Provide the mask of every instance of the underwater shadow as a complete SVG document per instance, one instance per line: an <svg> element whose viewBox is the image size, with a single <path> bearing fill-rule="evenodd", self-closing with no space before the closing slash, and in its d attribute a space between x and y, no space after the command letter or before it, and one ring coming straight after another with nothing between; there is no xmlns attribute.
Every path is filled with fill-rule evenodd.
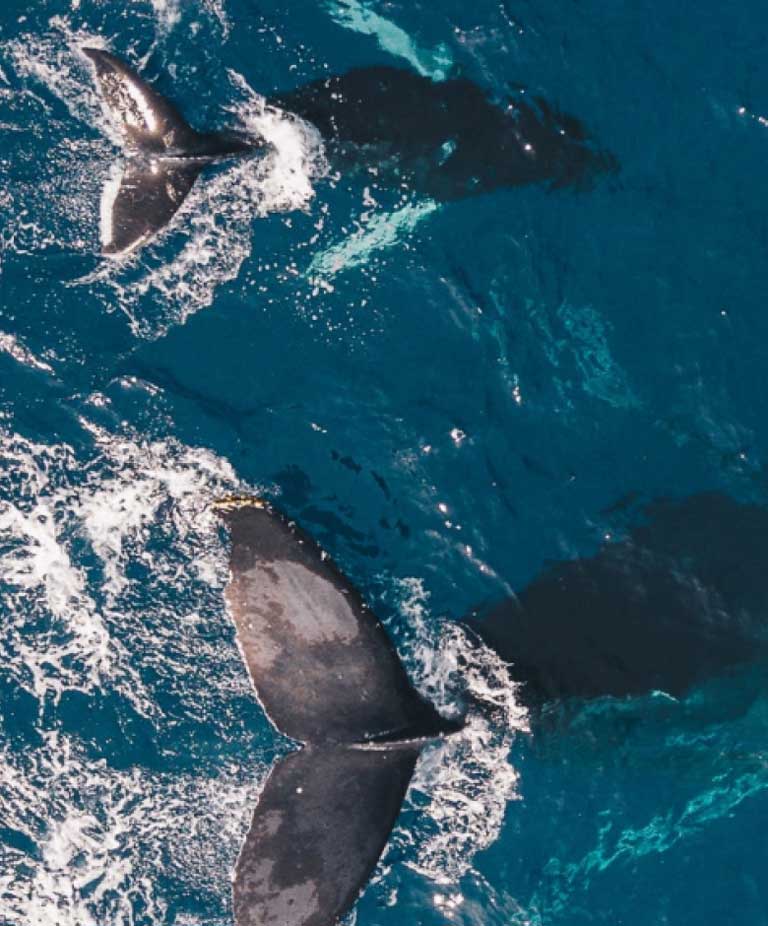
<svg viewBox="0 0 768 926"><path fill-rule="evenodd" d="M768 662L768 510L754 504L743 504L713 491L680 500L661 499L643 509L644 522L630 527L622 540L607 542L592 557L552 563L518 595L467 619L472 628L512 666L512 675L523 684L522 696L532 705L568 697L626 696L661 691L677 697L707 679L722 675L737 666Z"/></svg>
<svg viewBox="0 0 768 926"><path fill-rule="evenodd" d="M268 102L313 123L324 137L332 165L347 175L356 170L367 173L369 182L407 188L439 200L451 200L526 184L547 182L553 187L587 188L600 173L615 172L619 166L614 157L594 147L579 119L558 111L542 97L526 97L523 91L498 106L481 87L464 77L438 82L408 70L385 66L357 68L344 74L327 77L273 97Z"/></svg>

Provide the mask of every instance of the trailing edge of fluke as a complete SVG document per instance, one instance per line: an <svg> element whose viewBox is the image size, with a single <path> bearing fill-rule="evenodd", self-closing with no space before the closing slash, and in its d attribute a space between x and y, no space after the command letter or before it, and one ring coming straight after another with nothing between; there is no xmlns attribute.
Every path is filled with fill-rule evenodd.
<svg viewBox="0 0 768 926"><path fill-rule="evenodd" d="M236 926L331 926L352 906L376 865L396 819L421 749L429 739L457 730L462 724L443 719L413 688L384 629L353 586L311 538L262 499L229 498L214 505L231 533L230 580L226 593L242 654L260 701L275 727L304 746L276 763L259 798L232 882Z"/></svg>

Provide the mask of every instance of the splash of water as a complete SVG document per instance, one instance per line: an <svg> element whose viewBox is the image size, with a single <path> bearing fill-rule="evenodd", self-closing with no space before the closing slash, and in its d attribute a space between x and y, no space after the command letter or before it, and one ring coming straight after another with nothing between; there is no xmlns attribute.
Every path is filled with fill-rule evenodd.
<svg viewBox="0 0 768 926"><path fill-rule="evenodd" d="M397 642L412 667L415 686L444 713L456 715L459 697L473 702L464 729L425 753L418 765L406 806L420 811L413 827L397 829L392 841L397 848L408 846L417 858L410 866L439 884L452 885L470 871L475 854L493 843L500 831L508 801L518 798L519 773L509 762L509 753L515 736L528 731L528 713L517 699L518 687L509 674L508 664L458 624L434 624L428 614L428 596L420 579L408 578L397 581L397 598L408 627L406 638Z"/></svg>
<svg viewBox="0 0 768 926"><path fill-rule="evenodd" d="M42 706L50 694L56 702L66 690L90 691L105 686L119 691L142 713L151 712L151 702L134 669L135 654L129 654L123 641L127 623L144 619L146 615L132 614L126 600L132 591L127 576L135 559L152 565L151 583L162 589L159 604L182 581L177 573L184 559L203 543L202 529L210 531L213 523L203 507L206 495L235 489L238 483L228 466L205 451L187 448L170 441L153 443L109 437L95 428L96 448L89 460L83 463L68 444L42 445L8 432L0 434L0 474L13 492L0 505L0 545L3 551L0 578L4 592L7 627L0 646L3 663L10 668L16 684L32 693ZM150 557L143 549L163 507L173 504L173 520L164 527L179 533L167 552ZM96 574L78 564L77 545L84 538L101 566Z"/></svg>
<svg viewBox="0 0 768 926"><path fill-rule="evenodd" d="M0 331L0 351L6 353L19 363L24 366L51 374L53 373L53 368L46 362L38 357L31 351L14 335Z"/></svg>
<svg viewBox="0 0 768 926"><path fill-rule="evenodd" d="M245 767L202 755L195 773L154 771L134 764L128 771L92 754L92 745L63 732L59 709L72 692L116 704L121 715L143 717L162 741L164 727L198 716L227 717L232 700L254 697L234 643L221 638L226 563L209 502L218 495L244 491L227 463L211 453L170 440L149 442L129 433L114 435L85 420L80 421L92 439L87 452L66 444L40 444L6 429L0 435L0 475L9 492L0 505L0 586L3 596L3 632L0 636L0 689L24 692L39 705L33 742L20 751L7 740L9 717L0 724L0 906L0 922L64 926L159 926L167 920L173 881L187 885L182 892L206 895L217 914L205 922L230 924L229 877L254 797L268 767L257 757ZM175 708L166 714L168 697Z"/></svg>
<svg viewBox="0 0 768 926"><path fill-rule="evenodd" d="M160 926L168 921L169 902L163 891L160 875L185 881L196 893L217 898L220 916L205 922L227 926L231 921L228 878L246 827L253 795L267 772L263 765L249 770L249 778L226 770L209 777L153 773L145 769L117 770L93 760L76 740L49 730L42 748L23 755L7 750L0 751L0 825L16 834L17 849L4 844L0 850L0 921L41 926L99 926L106 922L119 926Z"/></svg>

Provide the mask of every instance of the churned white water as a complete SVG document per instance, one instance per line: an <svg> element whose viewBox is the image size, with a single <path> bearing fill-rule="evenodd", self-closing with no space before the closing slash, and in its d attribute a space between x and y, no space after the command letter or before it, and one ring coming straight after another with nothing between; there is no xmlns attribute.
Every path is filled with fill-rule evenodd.
<svg viewBox="0 0 768 926"><path fill-rule="evenodd" d="M455 714L460 700L468 706L465 729L426 751L420 759L407 801L409 806L420 809L416 825L396 830L395 843L408 845L417 858L409 865L439 883L453 884L470 871L475 854L493 843L500 831L508 801L518 798L519 774L508 759L515 737L528 732L528 712L518 701L518 686L511 677L507 663L457 623L436 622L429 612L429 598L419 578L398 579L395 592L401 612L407 619L407 640L397 640L409 664L415 667L414 682L419 690L449 716Z"/></svg>
<svg viewBox="0 0 768 926"><path fill-rule="evenodd" d="M99 261L94 271L70 281L102 301L106 310L124 312L136 337L155 338L212 303L219 286L235 279L252 250L255 223L271 215L309 209L315 195L314 184L328 171L322 140L314 127L271 106L236 71L229 71L230 103L220 121L264 144L253 156L230 161L203 172L171 224L139 252L123 260ZM85 46L105 47L105 38L61 16L51 18L49 33L24 35L0 46L20 85L14 106L33 105L46 107L46 131L54 137L34 182L26 184L14 176L10 163L0 166L0 209L9 219L0 244L15 251L63 247L95 256L99 248L99 210L103 192L121 156L119 137L94 86L92 68L80 49ZM50 99L64 104L71 119L81 125L77 133L52 117ZM172 3L162 2L154 9L166 28L173 28L179 9ZM98 137L73 141L71 135L80 134L83 125L98 131ZM140 71L142 62L132 62Z"/></svg>
<svg viewBox="0 0 768 926"><path fill-rule="evenodd" d="M65 732L59 706L79 692L83 706L115 702L123 715L151 724L160 743L184 717L196 718L202 709L223 717L236 699L254 697L232 639L227 639L222 590L226 577L225 554L209 504L218 495L243 489L227 463L209 452L172 441L149 442L128 434L115 436L83 420L94 441L87 456L66 444L40 444L6 430L0 436L0 479L11 489L0 502L0 581L3 631L0 635L0 679L36 703L33 735L19 751L6 739L0 751L0 825L17 837L4 843L0 879L0 922L41 926L99 926L107 919L116 926L165 923L169 901L160 884L176 880L218 899L222 924L228 922L229 876L266 764L256 756L244 765L201 759L193 772L164 772L140 765L116 768L98 744ZM174 697L174 710L161 706L159 691Z"/></svg>

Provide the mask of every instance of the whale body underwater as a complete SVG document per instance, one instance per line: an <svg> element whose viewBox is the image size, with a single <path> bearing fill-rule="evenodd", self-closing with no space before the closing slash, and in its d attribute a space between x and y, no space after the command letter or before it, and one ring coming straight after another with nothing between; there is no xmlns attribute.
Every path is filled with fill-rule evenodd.
<svg viewBox="0 0 768 926"><path fill-rule="evenodd" d="M515 596L463 618L486 642L510 663L524 699L531 708L557 700L639 696L656 690L679 698L698 685L751 664L768 664L768 559L768 510L758 505L739 502L720 492L708 492L681 499L657 499L632 514L635 522L602 545L593 556L554 562Z"/></svg>
<svg viewBox="0 0 768 926"><path fill-rule="evenodd" d="M500 107L478 86L464 77L438 82L403 69L383 66L354 69L345 74L324 78L267 99L265 105L300 117L321 131L332 166L348 175L375 170L376 182L445 201L525 184L548 182L554 187L587 185L595 174L616 168L612 157L593 149L579 120L556 111L542 98L527 100L521 94ZM246 156L265 148L263 139L232 132L198 132L187 123L180 111L119 57L100 48L82 48L94 68L99 91L125 149L126 161L106 184L101 199L101 253L114 257L129 254L145 244L169 223L207 165L232 157Z"/></svg>
<svg viewBox="0 0 768 926"><path fill-rule="evenodd" d="M282 926L331 926L351 908L374 869L394 825L420 753L430 740L459 731L464 722L441 717L413 688L384 629L355 588L311 537L267 502L248 498L225 500L215 505L230 534L230 580L226 594L242 654L262 706L276 727L303 745L274 765L262 792L236 866L233 893L236 926L278 923ZM661 690L677 696L708 680L755 662L768 663L768 593L764 590L768 556L755 541L768 532L768 512L713 492L677 502L661 501L646 508L646 521L590 557L553 564L520 595L467 622L510 663L510 676L521 684L520 697L533 711L553 702L602 696L623 697Z"/></svg>

